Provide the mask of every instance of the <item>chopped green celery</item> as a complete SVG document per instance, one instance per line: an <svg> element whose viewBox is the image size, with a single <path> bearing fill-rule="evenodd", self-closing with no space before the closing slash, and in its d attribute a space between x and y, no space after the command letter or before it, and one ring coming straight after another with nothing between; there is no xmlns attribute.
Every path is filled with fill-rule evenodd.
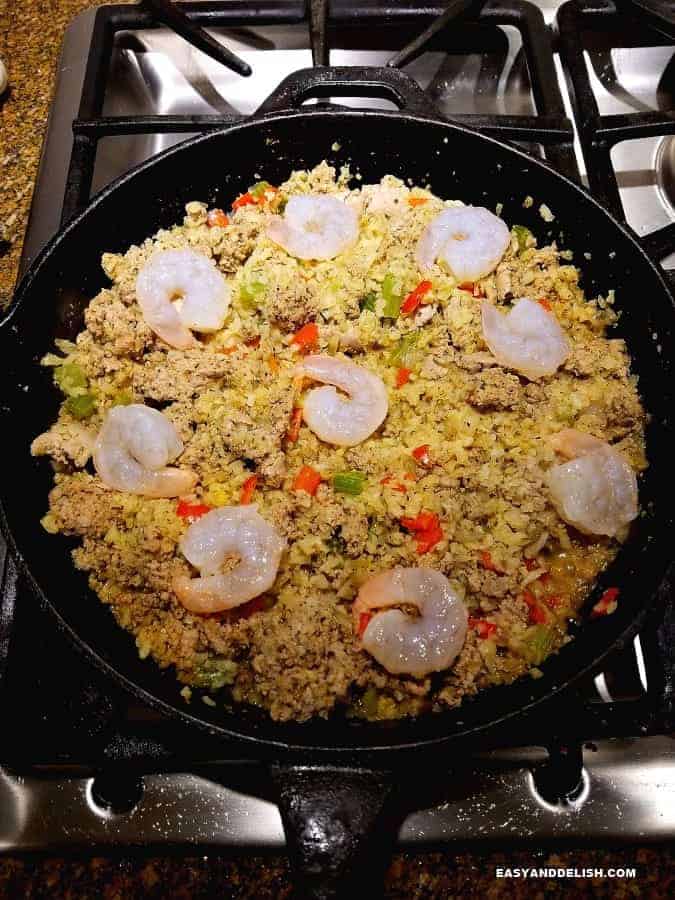
<svg viewBox="0 0 675 900"><path fill-rule="evenodd" d="M132 393L128 389L123 389L116 393L114 396L112 403L113 406L121 406L133 404L134 400Z"/></svg>
<svg viewBox="0 0 675 900"><path fill-rule="evenodd" d="M77 350L77 345L72 341L65 339L60 339L56 338L54 342L57 349L65 355L69 355Z"/></svg>
<svg viewBox="0 0 675 900"><path fill-rule="evenodd" d="M387 273L384 278L381 290L384 301L383 316L389 318L397 318L399 314L402 300L402 297L394 293L395 278L391 273Z"/></svg>
<svg viewBox="0 0 675 900"><path fill-rule="evenodd" d="M68 397L65 405L67 410L77 419L84 419L90 417L96 409L96 400L93 394L89 393L84 393Z"/></svg>
<svg viewBox="0 0 675 900"><path fill-rule="evenodd" d="M515 225L511 228L515 236L518 244L518 251L521 253L528 247L530 239L533 239L533 234L527 227L520 225Z"/></svg>
<svg viewBox="0 0 675 900"><path fill-rule="evenodd" d="M242 304L246 309L253 310L257 309L259 296L265 291L265 285L261 282L255 281L247 285L242 285L240 289L240 300Z"/></svg>
<svg viewBox="0 0 675 900"><path fill-rule="evenodd" d="M277 195L277 198L274 204L274 211L281 215L285 210L286 206L288 202L288 197L282 196Z"/></svg>
<svg viewBox="0 0 675 900"><path fill-rule="evenodd" d="M378 712L378 692L373 686L369 686L364 693L362 697L362 703L363 709L367 717L372 719L376 717Z"/></svg>
<svg viewBox="0 0 675 900"><path fill-rule="evenodd" d="M40 365L47 367L61 367L64 363L64 357L58 355L50 352L45 355L40 361Z"/></svg>
<svg viewBox="0 0 675 900"><path fill-rule="evenodd" d="M403 336L391 352L389 358L389 363L394 366L406 368L412 368L414 361L415 349L419 336L419 331L414 331Z"/></svg>
<svg viewBox="0 0 675 900"><path fill-rule="evenodd" d="M528 659L532 664L537 665L544 661L551 651L553 644L553 634L552 629L542 624L537 624L528 628L528 636L525 642L525 647Z"/></svg>
<svg viewBox="0 0 675 900"><path fill-rule="evenodd" d="M193 683L197 686L212 691L216 691L225 686L233 683L238 667L236 663L231 660L220 657L207 659L199 669L195 670Z"/></svg>
<svg viewBox="0 0 675 900"><path fill-rule="evenodd" d="M343 472L334 474L332 480L334 490L355 496L360 494L363 490L366 480L366 476L362 473L355 470L350 472Z"/></svg>
<svg viewBox="0 0 675 900"><path fill-rule="evenodd" d="M88 386L88 381L84 372L81 367L74 363L66 363L54 369L54 377L59 387L66 396L70 397L85 393Z"/></svg>
<svg viewBox="0 0 675 900"><path fill-rule="evenodd" d="M359 299L359 307L360 311L368 310L375 313L376 303L376 295L374 292L370 292L370 293Z"/></svg>
<svg viewBox="0 0 675 900"><path fill-rule="evenodd" d="M249 188L249 193L257 200L261 199L267 190L268 191L271 187L270 183L264 180L257 183Z"/></svg>

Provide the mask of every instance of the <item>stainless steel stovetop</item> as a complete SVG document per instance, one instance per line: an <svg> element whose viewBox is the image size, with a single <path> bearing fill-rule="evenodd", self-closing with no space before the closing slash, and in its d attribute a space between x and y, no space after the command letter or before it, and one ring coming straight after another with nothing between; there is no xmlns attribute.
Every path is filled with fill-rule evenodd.
<svg viewBox="0 0 675 900"><path fill-rule="evenodd" d="M508 844L523 838L533 842L570 838L611 842L667 841L675 838L675 741L671 734L605 739L584 748L583 779L572 795L558 803L544 798L533 774L546 758L543 748L510 747L460 761L448 760L448 774L439 776L438 794L411 811L400 826L399 841L407 846L487 839ZM25 777L0 768L0 850L66 849L76 845L89 848L155 844L219 847L283 848L284 836L278 808L256 786L254 776L245 784L205 765L191 772L145 775L119 803L110 803L98 780L68 762ZM219 66L164 28L118 32L106 81L104 115L132 115L252 113L287 73L312 64L306 23L215 30L214 35L251 64L255 74L246 80ZM434 98L442 113L535 115L536 109L517 28L505 27L487 52L452 53L426 52L405 68ZM96 11L80 14L67 31L22 264L24 268L59 226L72 142L71 125L77 114ZM675 110L675 46L609 48L601 40L586 56L601 114L650 109ZM666 135L617 144L612 154L627 220L640 235L675 221L675 138ZM93 179L94 192L144 159L185 138L185 133L106 136L99 143ZM585 688L587 696L600 703L643 695L648 685L640 637ZM386 37L346 28L332 35L331 64L381 65L408 39L388 32ZM559 59L555 66L568 115L573 115ZM554 0L538 0L547 22L551 22L559 4ZM7 561L10 589L4 604L13 603L11 562ZM358 99L352 105L386 105L386 101ZM577 160L582 174L585 166L577 143ZM675 268L675 254L664 265Z"/></svg>

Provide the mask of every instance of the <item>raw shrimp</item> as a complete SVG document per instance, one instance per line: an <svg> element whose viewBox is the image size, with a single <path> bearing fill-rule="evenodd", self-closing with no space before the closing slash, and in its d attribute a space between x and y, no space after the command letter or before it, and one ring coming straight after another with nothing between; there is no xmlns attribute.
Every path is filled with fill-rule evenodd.
<svg viewBox="0 0 675 900"><path fill-rule="evenodd" d="M509 312L503 314L485 299L481 307L483 336L491 352L500 364L513 369L531 379L553 374L565 360L571 351L569 341L553 314L545 310L538 302L525 298L517 300Z"/></svg>
<svg viewBox="0 0 675 900"><path fill-rule="evenodd" d="M309 355L296 368L296 374L322 382L324 386L311 390L304 401L303 418L308 427L323 441L339 446L353 446L365 440L383 423L388 411L388 397L385 385L377 375L350 361L325 355ZM349 396L344 397L337 393L336 386Z"/></svg>
<svg viewBox="0 0 675 900"><path fill-rule="evenodd" d="M551 438L551 443L560 454L565 456L571 461L554 466L547 471L546 478L552 501L562 519L584 533L614 537L622 535L627 525L638 515L638 492L636 475L623 455L605 442L587 434L571 429L565 429Z"/></svg>
<svg viewBox="0 0 675 900"><path fill-rule="evenodd" d="M324 260L333 258L346 250L354 244L358 237L358 216L355 210L349 206L342 200L326 195L293 196L288 200L283 216L273 217L267 229L267 235L294 257L309 260Z"/></svg>
<svg viewBox="0 0 675 900"><path fill-rule="evenodd" d="M221 507L208 512L189 527L179 544L180 549L189 562L200 571L200 578L181 576L175 578L173 587L180 602L190 611L201 614L214 613L236 607L260 595L272 586L276 577L285 543L274 528L260 516L255 505L233 507ZM228 572L221 571L225 558L234 556L239 558L238 564Z"/></svg>
<svg viewBox="0 0 675 900"><path fill-rule="evenodd" d="M158 336L175 348L185 349L196 343L191 331L212 332L222 328L230 303L230 289L222 275L211 260L199 253L189 249L168 249L154 254L140 271L136 281L136 295L146 323Z"/></svg>
<svg viewBox="0 0 675 900"><path fill-rule="evenodd" d="M418 678L449 668L461 650L467 633L468 617L464 602L443 574L434 569L397 567L372 577L361 588L353 608L357 629L361 614L385 607L408 605L418 608L419 616L414 618L399 609L393 609L376 613L367 625L362 637L362 646L391 674L408 674Z"/></svg>
<svg viewBox="0 0 675 900"><path fill-rule="evenodd" d="M459 282L475 281L488 275L496 268L510 243L510 231L501 219L483 207L463 206L446 209L430 222L421 237L416 250L416 260L423 271L430 269L439 257L445 262Z"/></svg>
<svg viewBox="0 0 675 900"><path fill-rule="evenodd" d="M183 445L174 426L162 413L141 404L113 407L107 414L94 446L93 458L95 467L102 481L110 488L154 498L178 496L190 492L196 483L197 477L193 471L166 466L183 452Z"/></svg>

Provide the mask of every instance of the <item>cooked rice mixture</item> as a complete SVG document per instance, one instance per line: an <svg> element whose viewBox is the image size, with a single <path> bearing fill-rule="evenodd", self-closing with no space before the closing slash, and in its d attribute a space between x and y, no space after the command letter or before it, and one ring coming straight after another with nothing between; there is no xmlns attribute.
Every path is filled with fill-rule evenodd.
<svg viewBox="0 0 675 900"><path fill-rule="evenodd" d="M616 540L584 537L563 522L551 504L542 473L557 460L548 438L568 426L611 442L638 472L644 468L643 414L624 341L604 336L616 319L611 298L585 299L577 270L554 245L539 248L530 232L515 223L507 253L492 274L474 285L462 284L436 266L424 304L411 316L391 315L391 308L421 282L413 251L425 226L445 207L457 206L387 175L379 185L349 188L350 176L323 163L313 170L296 172L277 190L258 190L253 202L236 204L227 222L198 201L187 204L184 221L120 255L104 253L101 264L112 284L90 302L76 343L63 342L45 360L65 396L56 425L35 440L32 453L51 456L57 473L43 525L50 532L82 538L72 557L120 625L133 634L141 657L151 656L161 667L174 666L186 702L245 702L264 708L275 720L303 720L341 708L351 716L386 719L457 706L465 695L530 674L537 677L542 661L569 639L567 629L599 572L618 552ZM420 566L439 568L464 595L471 619L464 647L451 669L423 678L391 675L360 648L350 609L360 586L370 576L387 568ZM273 590L227 613L195 615L180 604L171 588L174 576L195 574L176 545L188 526L187 505L227 506L240 504L244 485L260 513L288 541ZM187 499L152 499L107 489L89 463L92 442L110 406L135 402L154 406L174 423L186 448L175 464L198 472L199 484ZM152 333L141 315L134 291L139 269L157 249L187 247L213 258L232 286L232 302L224 327L187 350L172 349ZM294 414L307 390L291 373L304 348L294 337L308 322L318 325L317 352L347 356L380 376L389 390L389 412L382 426L365 442L347 449L323 443ZM545 301L572 343L572 352L555 375L531 381L497 365L482 339L480 295L505 308L521 295ZM296 260L265 236L265 226L292 194L333 193L359 205L359 237L355 247L327 262ZM426 544L400 523L424 513L437 514L442 534ZM315 494L293 487L304 465L323 477ZM356 494L336 490L335 473L358 473Z"/></svg>

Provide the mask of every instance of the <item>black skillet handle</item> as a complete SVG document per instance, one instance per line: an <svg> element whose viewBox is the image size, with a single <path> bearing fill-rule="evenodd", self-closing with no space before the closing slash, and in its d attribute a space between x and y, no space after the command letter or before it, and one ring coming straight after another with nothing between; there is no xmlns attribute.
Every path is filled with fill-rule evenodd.
<svg viewBox="0 0 675 900"><path fill-rule="evenodd" d="M394 780L390 773L361 769L336 767L274 764L270 770L281 812L295 884L295 896L304 900L331 900L335 898L378 897L382 894L384 873L397 835L399 820L394 814L392 799Z"/></svg>
<svg viewBox="0 0 675 900"><path fill-rule="evenodd" d="M394 102L400 110L420 116L439 116L432 102L415 81L403 72L396 69L380 67L315 67L296 71L285 78L257 110L258 115L300 108L307 99L324 97L376 97Z"/></svg>

